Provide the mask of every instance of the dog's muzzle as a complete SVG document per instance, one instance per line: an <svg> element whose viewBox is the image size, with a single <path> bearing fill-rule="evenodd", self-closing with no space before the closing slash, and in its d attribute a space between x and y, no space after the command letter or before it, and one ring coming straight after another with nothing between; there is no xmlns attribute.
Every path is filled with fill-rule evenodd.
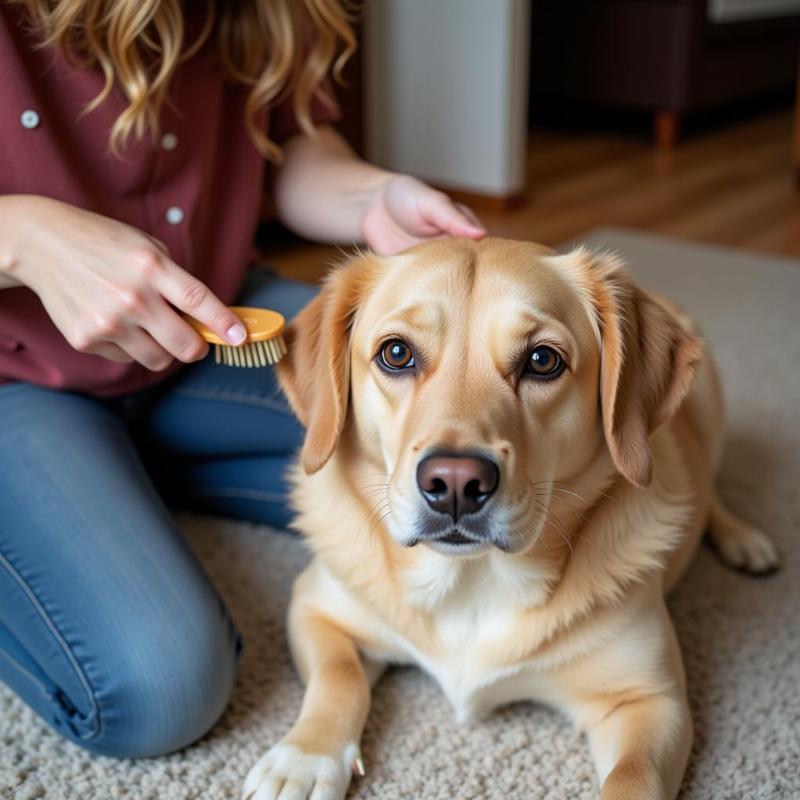
<svg viewBox="0 0 800 800"><path fill-rule="evenodd" d="M418 489L429 510L418 528L418 534L412 545L423 541L454 548L466 548L485 545L493 538L488 534L485 507L497 490L500 480L500 472L496 463L486 456L472 452L434 451L419 462L416 475Z"/></svg>

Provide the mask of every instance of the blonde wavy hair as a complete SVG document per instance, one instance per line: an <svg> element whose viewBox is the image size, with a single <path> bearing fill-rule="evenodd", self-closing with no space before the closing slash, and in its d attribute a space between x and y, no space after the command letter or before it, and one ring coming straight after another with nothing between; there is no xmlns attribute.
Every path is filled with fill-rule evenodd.
<svg viewBox="0 0 800 800"><path fill-rule="evenodd" d="M158 135L160 110L167 99L171 79L181 62L194 55L213 35L222 66L230 79L252 86L245 108L245 125L252 140L266 158L280 164L282 151L255 123L259 110L291 96L294 110L302 130L313 133L310 106L315 94L328 103L333 102L320 91L320 84L331 71L339 83L343 67L357 46L352 29L353 7L345 0L207 0L204 26L195 40L187 43L183 0L11 0L25 6L45 38L44 45L56 45L75 66L100 67L106 80L102 91L86 106L89 112L106 100L116 82L128 99L128 106L117 118L110 134L109 149L118 156L131 135L140 139L147 133Z"/></svg>

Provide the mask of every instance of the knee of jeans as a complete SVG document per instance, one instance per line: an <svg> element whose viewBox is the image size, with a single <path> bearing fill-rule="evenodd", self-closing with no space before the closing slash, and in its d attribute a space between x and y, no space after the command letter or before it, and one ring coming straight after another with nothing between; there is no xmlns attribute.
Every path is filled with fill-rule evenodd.
<svg viewBox="0 0 800 800"><path fill-rule="evenodd" d="M134 758L163 755L186 747L208 732L226 708L232 691L239 648L239 637L230 623L201 629L197 620L182 620L183 624L168 631L158 630L145 642L132 639L120 647L106 670L107 677L103 684L94 687L98 710L96 734L79 742L92 751L108 756Z"/></svg>

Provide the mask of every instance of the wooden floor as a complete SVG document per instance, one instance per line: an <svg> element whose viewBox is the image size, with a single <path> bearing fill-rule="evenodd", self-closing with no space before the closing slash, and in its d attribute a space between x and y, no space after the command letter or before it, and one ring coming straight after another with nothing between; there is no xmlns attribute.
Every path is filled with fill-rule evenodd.
<svg viewBox="0 0 800 800"><path fill-rule="evenodd" d="M736 124L691 136L672 151L658 151L642 137L632 134L560 133L534 130L530 138L528 154L528 192L523 206L504 214L480 214L492 235L532 240L551 245L567 242L596 227L614 225L699 241L791 256L800 256L800 198L791 161L792 117L789 111L775 111ZM342 258L339 249L289 241L267 249L266 259L285 274L311 281L321 278L331 261Z"/></svg>

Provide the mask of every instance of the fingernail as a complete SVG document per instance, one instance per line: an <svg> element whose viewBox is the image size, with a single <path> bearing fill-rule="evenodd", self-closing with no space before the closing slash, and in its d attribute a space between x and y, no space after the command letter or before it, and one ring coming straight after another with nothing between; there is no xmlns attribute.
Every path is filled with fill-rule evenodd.
<svg viewBox="0 0 800 800"><path fill-rule="evenodd" d="M235 324L229 328L226 334L227 340L233 345L239 345L243 343L247 337L247 330L240 324Z"/></svg>

